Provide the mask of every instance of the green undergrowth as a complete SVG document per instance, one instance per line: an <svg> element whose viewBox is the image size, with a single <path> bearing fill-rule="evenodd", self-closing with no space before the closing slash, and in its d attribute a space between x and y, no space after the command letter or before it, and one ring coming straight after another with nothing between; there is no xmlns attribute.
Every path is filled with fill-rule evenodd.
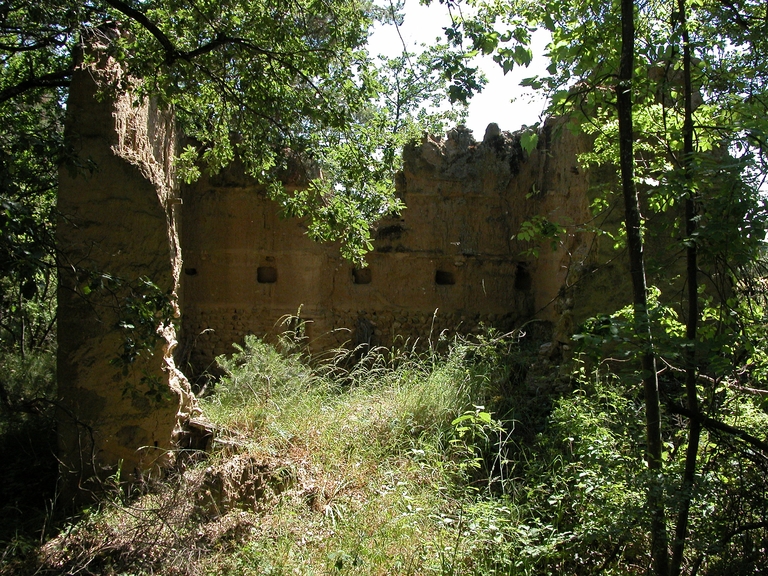
<svg viewBox="0 0 768 576"><path fill-rule="evenodd" d="M488 334L452 342L446 354L373 350L355 363L344 353L329 361L316 362L292 345L277 348L253 338L219 363L225 375L201 403L217 432L210 451L179 454L179 469L163 481L129 490L115 476L111 495L62 527L58 536L24 554L7 549L0 566L0 574L49 574L249 576L291 574L425 574L450 575L647 574L649 567L645 486L642 399L637 385L603 369L587 371L574 361L568 378L539 351L539 344L509 335ZM749 488L760 485L760 468L748 464L755 454L739 453L706 434L702 443L700 490L693 496L690 556L701 574L725 574L737 556L742 564L733 574L760 573L764 531L751 531L749 543L737 534L729 543L722 539L738 509L754 524L766 499ZM672 425L668 445L668 508L674 509L685 445L684 427ZM734 399L728 402L735 422L758 436L768 423L765 410L759 403Z"/></svg>
<svg viewBox="0 0 768 576"><path fill-rule="evenodd" d="M509 384L511 364L500 360L519 353L519 344L509 338L488 338L479 343L457 341L445 358L413 352L399 354L377 349L348 369L344 357L310 369L299 354L284 356L268 345L251 338L233 358L219 360L227 374L214 395L206 400L205 413L222 430L236 431L230 440L239 442L243 449L278 468L291 468L292 488L280 495L275 506L260 519L261 529L269 529L268 535L247 540L235 549L215 559L208 571L215 574L425 574L474 573L484 555L478 549L492 547L495 534L486 531L488 518L473 518L495 461L489 448L504 430L485 405L499 388Z"/></svg>
<svg viewBox="0 0 768 576"><path fill-rule="evenodd" d="M17 548L26 549L39 542L39 536L29 539L29 534L45 529L51 504L55 496L58 466L55 454L57 446L54 419L55 379L55 352L49 348L22 354L4 351L0 355L0 519L0 551Z"/></svg>

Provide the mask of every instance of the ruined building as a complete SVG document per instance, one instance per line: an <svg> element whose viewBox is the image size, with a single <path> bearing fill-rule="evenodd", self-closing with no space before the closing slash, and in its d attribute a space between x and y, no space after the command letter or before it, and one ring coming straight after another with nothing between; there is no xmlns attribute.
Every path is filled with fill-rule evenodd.
<svg viewBox="0 0 768 576"><path fill-rule="evenodd" d="M356 267L340 257L338 247L309 241L300 220L280 218L280 208L266 197L264 191L234 170L182 188L181 223L183 313L181 321L186 358L197 371L210 365L216 355L231 352L230 343L240 341L245 334L267 335L286 329L280 319L297 314L304 320L310 347L316 351L344 344L392 345L435 336L443 330L469 332L482 324L509 331L535 316L553 321L560 310L555 303L575 260L584 258L592 235L571 233L553 252L548 246L539 259L524 255L529 245L513 239L523 221L539 213L561 223L586 221L588 179L579 169L575 154L580 141L551 123L544 132L539 149L524 155L517 136L491 129L483 142L476 142L470 132L459 127L443 138L430 137L405 150L404 167L397 190L407 207L398 218L385 219L376 225L374 251L366 257L367 267Z"/></svg>
<svg viewBox="0 0 768 576"><path fill-rule="evenodd" d="M281 317L299 314L305 322L310 345L316 352L345 343L383 345L428 338L444 330L470 332L481 323L508 331L535 317L553 323L556 338L566 338L574 316L586 314L585 283L574 284L584 274L595 238L579 226L589 220L590 175L580 168L576 154L589 148L589 141L564 129L564 122L548 122L541 132L537 148L526 155L517 137L491 126L481 143L459 127L443 138L429 137L407 149L397 191L408 206L401 216L377 223L374 249L361 269L340 258L337 246L310 242L300 220L280 218L280 208L235 167L215 177L204 177L192 186L180 186L174 176L172 157L179 144L172 117L149 102L137 107L129 96L96 101L93 76L121 74L108 60L97 70L77 71L72 81L67 132L80 157L94 160L95 172L61 170L58 239L63 259L59 295L59 392L62 403L59 419L63 468L75 476L97 474L122 462L124 474L159 466L184 439L189 422L198 411L183 370L202 371L247 334L268 335L282 331ZM170 294L176 320L160 327L160 340L153 350L126 349L123 311L140 277L149 277L163 294ZM522 223L538 214L566 226L567 232L553 245L542 245L538 259L524 254L534 245L514 239ZM602 305L615 295L614 285L595 274L588 290L599 290Z"/></svg>

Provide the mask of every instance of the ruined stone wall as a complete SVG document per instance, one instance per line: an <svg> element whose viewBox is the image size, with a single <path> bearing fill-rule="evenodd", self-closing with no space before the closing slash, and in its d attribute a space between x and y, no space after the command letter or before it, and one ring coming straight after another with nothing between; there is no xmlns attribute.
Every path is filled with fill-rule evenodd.
<svg viewBox="0 0 768 576"><path fill-rule="evenodd" d="M119 363L126 341L127 332L118 328L125 300L140 277L150 278L175 306L181 263L175 209L178 193L173 177L172 162L177 142L173 117L148 101L136 107L130 94L115 99L95 98L98 83L105 85L117 79L122 72L106 57L96 66L81 67L73 76L69 95L66 134L83 166L79 169L62 167L59 180L57 242L61 262L58 297L58 391L60 403L58 422L62 475L69 490L78 485L83 477L109 475L122 466L123 479L163 465L175 444L183 423L196 408L187 380L174 364L175 330L172 324L160 326L154 350L146 350L130 364Z"/></svg>
<svg viewBox="0 0 768 576"><path fill-rule="evenodd" d="M61 169L57 240L61 258L59 301L59 423L62 468L73 478L110 473L120 464L125 475L162 465L177 446L197 406L183 372L196 376L214 367L216 355L227 353L248 334L271 338L298 325L288 318L299 316L311 351L324 352L339 346L425 346L443 334L477 332L482 324L507 332L538 318L554 326L554 348L567 341L577 320L598 310L609 311L626 302L616 278L629 276L595 264L595 253L615 267L623 266L589 230L591 175L580 168L577 156L591 147L588 139L565 130L565 120L548 121L540 132L537 149L524 154L517 136L491 125L481 143L461 127L444 137L427 137L404 151L404 169L398 180L398 193L407 205L401 216L376 223L374 249L361 269L340 258L338 247L310 242L301 220L280 218L280 208L236 166L179 190L171 162L178 143L172 115L147 102L136 104L130 95L95 100L96 81L113 81L121 72L106 58L76 72L72 80L66 133L82 161L92 161L96 171ZM154 350L145 350L129 364L115 363L126 345L124 310L133 285L143 276L151 280L173 305L182 344L177 350L175 327L158 316L158 341ZM540 215L567 228L553 247L516 240L522 222Z"/></svg>
<svg viewBox="0 0 768 576"><path fill-rule="evenodd" d="M579 169L576 154L587 149L589 142L562 129L562 122L551 122L543 129L537 149L526 155L520 147L519 136L492 129L480 143L465 129L452 130L446 139L430 137L407 149L397 191L407 206L401 217L377 223L374 250L367 258L367 267L360 270L340 258L337 247L310 242L300 220L279 218L279 207L235 170L199 182L183 190L184 304L182 323L185 340L185 364L199 372L212 366L216 355L233 351L230 345L248 335L273 336L289 327L280 321L297 314L307 322L307 337L314 352L345 344L394 345L437 337L443 331L467 333L484 324L508 331L535 317L556 323L573 303L563 296L567 291L569 271L586 258L595 237L577 227L589 219L588 192L590 178ZM569 231L554 251L547 245L537 259L523 254L531 245L513 239L523 221L540 214L560 223L571 223Z"/></svg>

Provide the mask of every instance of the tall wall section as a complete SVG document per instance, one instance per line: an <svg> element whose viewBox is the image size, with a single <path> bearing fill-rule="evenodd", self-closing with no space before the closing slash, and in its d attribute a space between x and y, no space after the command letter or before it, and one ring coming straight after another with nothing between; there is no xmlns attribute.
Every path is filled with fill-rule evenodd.
<svg viewBox="0 0 768 576"><path fill-rule="evenodd" d="M57 245L60 258L58 301L58 426L62 475L69 492L86 478L111 474L120 466L124 479L164 466L176 445L184 423L196 407L184 375L175 367L173 355L177 340L173 323L150 325L149 333L157 336L153 349L143 350L132 360L126 358L126 344L130 346L125 307L130 298L144 294L140 278L149 278L173 309L176 304L181 261L176 212L178 190L173 181L172 161L177 142L173 118L148 101L136 107L130 94L112 98L96 98L98 84L106 85L120 77L121 70L106 57L96 66L83 67L73 75L69 96L66 135L82 165L80 169L62 168L59 179Z"/></svg>
<svg viewBox="0 0 768 576"><path fill-rule="evenodd" d="M337 246L316 244L307 238L301 220L280 218L280 208L236 169L183 188L183 325L185 363L198 372L211 366L216 355L232 351L230 345L248 334L272 336L293 326L282 321L293 315L304 319L310 347L317 352L343 344L397 345L435 338L444 330L466 333L477 329L480 323L508 331L535 317L557 323L574 301L565 297L571 271L586 259L595 236L579 230L579 225L589 220L589 177L579 169L577 154L588 149L589 140L563 129L563 122L551 121L543 129L538 147L528 155L521 150L518 134L502 133L492 124L482 142L476 142L467 129L454 129L445 139L429 137L406 150L397 190L407 207L400 217L377 223L374 250L367 258L367 268L358 268L340 258ZM532 244L513 239L522 222L540 214L555 222L570 223L568 232L554 250L547 244L537 259L525 254Z"/></svg>

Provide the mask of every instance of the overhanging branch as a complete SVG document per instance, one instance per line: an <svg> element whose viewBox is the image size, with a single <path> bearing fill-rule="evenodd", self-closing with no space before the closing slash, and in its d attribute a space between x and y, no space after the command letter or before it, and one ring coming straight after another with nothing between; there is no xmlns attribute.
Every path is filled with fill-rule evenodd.
<svg viewBox="0 0 768 576"><path fill-rule="evenodd" d="M706 428L723 432L738 438L761 451L768 458L768 442L763 441L745 431L700 413L696 414L684 407L676 404L669 404L668 408L672 413L681 415L693 420L697 421Z"/></svg>
<svg viewBox="0 0 768 576"><path fill-rule="evenodd" d="M68 87L74 69L71 67L66 69L25 80L13 86L3 89L0 93L0 104L30 89L45 87Z"/></svg>
<svg viewBox="0 0 768 576"><path fill-rule="evenodd" d="M104 0L107 4L135 21L143 27L160 43L166 54L166 59L172 61L178 58L181 54L166 35L143 13L133 8L124 2L117 0Z"/></svg>
<svg viewBox="0 0 768 576"><path fill-rule="evenodd" d="M164 32L142 12L133 8L121 0L104 0L107 4L133 20L144 28L158 41L166 55L166 63L171 64L179 60L191 61L197 57L207 54L225 45L237 45L246 48L251 51L271 58L285 65L281 58L289 55L314 52L323 52L324 49L282 53L263 49L242 38L234 37L218 32L212 40L192 50L186 51L180 50L175 46Z"/></svg>

